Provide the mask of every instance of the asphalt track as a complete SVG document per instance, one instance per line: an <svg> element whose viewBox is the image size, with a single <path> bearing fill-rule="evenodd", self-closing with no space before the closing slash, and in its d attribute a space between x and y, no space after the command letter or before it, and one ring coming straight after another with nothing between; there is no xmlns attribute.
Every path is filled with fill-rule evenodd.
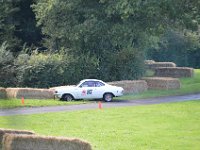
<svg viewBox="0 0 200 150"><path fill-rule="evenodd" d="M62 106L58 106L38 107L26 107L22 108L6 109L0 109L0 116L22 115L34 114L38 114L54 112L66 112L82 110L97 109L98 109L98 102L96 101L92 101L92 103L76 105ZM195 94L180 96L175 96L163 97L147 99L133 100L115 100L112 102L102 102L102 109L107 108L120 107L135 106L144 105L148 105L164 103L178 102L194 100L200 100L200 92L199 94Z"/></svg>

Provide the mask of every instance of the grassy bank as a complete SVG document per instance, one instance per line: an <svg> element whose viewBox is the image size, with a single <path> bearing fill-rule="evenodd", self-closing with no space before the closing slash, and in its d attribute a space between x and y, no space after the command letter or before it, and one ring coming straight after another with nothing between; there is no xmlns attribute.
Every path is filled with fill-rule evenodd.
<svg viewBox="0 0 200 150"><path fill-rule="evenodd" d="M93 110L72 112L54 113L18 116L0 117L0 127L6 128L10 128L32 130L42 135L47 135L71 137L77 137L89 141L92 145L94 150L127 150L136 149L134 150L148 149L161 150L159 149L188 150L198 150L200 146L200 101L191 101L189 102L174 103L142 106L106 109L100 110Z"/></svg>
<svg viewBox="0 0 200 150"><path fill-rule="evenodd" d="M149 90L145 92L136 94L132 94L126 95L122 97L116 99L128 100L141 99L146 98L150 98L164 96L181 95L197 93L200 93L200 69L195 69L195 73L193 78L181 78L180 80L181 84L181 88L180 89L172 90Z"/></svg>

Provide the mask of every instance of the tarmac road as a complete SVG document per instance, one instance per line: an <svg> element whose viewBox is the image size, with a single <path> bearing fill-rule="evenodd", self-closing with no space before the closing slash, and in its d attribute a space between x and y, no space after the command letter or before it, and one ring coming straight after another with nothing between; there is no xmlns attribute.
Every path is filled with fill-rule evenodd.
<svg viewBox="0 0 200 150"><path fill-rule="evenodd" d="M26 107L22 108L6 109L0 109L0 116L22 115L31 114L37 114L55 112L65 112L82 110L97 109L98 109L98 102L92 101L92 103L76 105L64 106L57 106L39 107ZM200 100L200 92L199 94L195 94L180 96L175 96L163 97L147 99L133 100L115 100L112 102L102 102L102 108L122 107L132 106L145 105L157 104L164 103L177 102L193 100Z"/></svg>

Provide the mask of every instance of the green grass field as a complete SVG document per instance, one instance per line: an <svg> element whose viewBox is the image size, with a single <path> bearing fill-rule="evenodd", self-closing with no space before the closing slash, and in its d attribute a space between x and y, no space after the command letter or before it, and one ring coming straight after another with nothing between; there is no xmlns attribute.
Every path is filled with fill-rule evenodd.
<svg viewBox="0 0 200 150"><path fill-rule="evenodd" d="M81 138L91 143L94 150L133 150L131 149L140 150L172 150L199 150L200 146L200 101L189 101L191 102L172 103L131 107L117 108L98 110L99 109L93 110L72 112L52 113L32 115L0 117L0 128L6 128L32 130L41 135L61 136Z"/></svg>

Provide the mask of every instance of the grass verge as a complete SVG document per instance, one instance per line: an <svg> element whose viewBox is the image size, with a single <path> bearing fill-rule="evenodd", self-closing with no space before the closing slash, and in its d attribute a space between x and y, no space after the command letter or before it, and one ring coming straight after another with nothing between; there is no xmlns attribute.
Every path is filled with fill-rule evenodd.
<svg viewBox="0 0 200 150"><path fill-rule="evenodd" d="M22 104L21 100L17 99L11 99L13 100L6 99L8 100L0 100L0 109L7 108L25 107L36 107L41 106L39 107L46 106L52 106L67 105L71 105L80 104L89 103L86 101L81 100L79 101L73 101L69 102L65 101L61 101L57 99L55 100L51 99L53 100L38 100L34 99L34 100L29 99L25 99L24 102L24 104Z"/></svg>
<svg viewBox="0 0 200 150"><path fill-rule="evenodd" d="M0 127L6 128L19 129L32 130L39 134L44 135L74 137L80 138L86 140L92 144L94 150L129 150L133 149L137 150L146 149L151 149L158 150L162 149L185 150L198 150L200 146L200 100L198 101L192 101L177 103L160 104L154 105L132 107L116 108L97 110L99 109L94 110L71 112L54 113L18 116L0 117Z"/></svg>

